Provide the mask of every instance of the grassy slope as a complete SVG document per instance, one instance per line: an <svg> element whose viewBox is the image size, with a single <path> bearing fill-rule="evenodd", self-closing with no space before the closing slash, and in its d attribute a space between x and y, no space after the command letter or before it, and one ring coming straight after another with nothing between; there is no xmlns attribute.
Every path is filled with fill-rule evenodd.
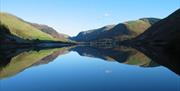
<svg viewBox="0 0 180 91"><path fill-rule="evenodd" d="M136 37L141 34L145 31L150 27L152 27L150 26L159 20L161 19L151 18L152 19L148 18L150 19L146 18L141 19L132 21L130 21L122 23L126 26L127 30L131 33L128 35L115 36L115 39L130 39Z"/></svg>
<svg viewBox="0 0 180 91"><path fill-rule="evenodd" d="M2 24L8 27L9 28L11 33L16 36L24 39L35 40L35 39L44 40L58 40L54 38L48 34L44 33L36 28L32 26L29 24L28 24L14 16L6 13L0 13L0 24Z"/></svg>
<svg viewBox="0 0 180 91"><path fill-rule="evenodd" d="M128 29L129 30L136 33L138 35L142 33L148 28L152 25L148 22L141 20L137 20L135 21L131 21L124 23Z"/></svg>

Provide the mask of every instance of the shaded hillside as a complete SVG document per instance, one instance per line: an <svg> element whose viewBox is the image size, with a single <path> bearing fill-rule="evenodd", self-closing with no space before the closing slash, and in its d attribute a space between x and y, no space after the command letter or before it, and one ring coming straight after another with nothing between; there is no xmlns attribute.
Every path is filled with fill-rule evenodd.
<svg viewBox="0 0 180 91"><path fill-rule="evenodd" d="M164 45L169 43L174 40L178 40L180 36L180 25L179 27L180 21L180 9L179 9L173 13L169 16L163 19L156 23L145 31L145 32L136 38L136 40L145 42L149 44L156 44L156 43L160 44L164 44Z"/></svg>
<svg viewBox="0 0 180 91"><path fill-rule="evenodd" d="M87 42L90 41L95 41L103 39L113 39L120 40L120 41L133 38L137 36L142 33L153 24L158 21L159 21L159 19L153 18L143 18L138 20L132 21L130 21L118 24L119 25L111 25L105 26L101 28L87 31L81 32L76 36L71 38L73 39L72 40L84 42L83 41Z"/></svg>
<svg viewBox="0 0 180 91"><path fill-rule="evenodd" d="M7 26L3 25L0 24L0 44L6 43L10 43L23 42L25 43L29 41L23 39L11 34L11 33ZM0 46L0 48L1 48L1 47Z"/></svg>
<svg viewBox="0 0 180 91"><path fill-rule="evenodd" d="M179 9L167 17L154 24L153 26L148 29L142 34L136 38L132 40L137 44L138 43L143 45L156 46L160 46L160 47L165 49L167 51L174 53L176 55L180 53L180 25L179 27L180 21L180 9Z"/></svg>
<svg viewBox="0 0 180 91"><path fill-rule="evenodd" d="M89 41L99 38L99 35L103 34L104 32L108 31L114 27L116 25L109 25L102 27L102 28L90 30L81 32L76 36L71 38L72 40L79 41Z"/></svg>

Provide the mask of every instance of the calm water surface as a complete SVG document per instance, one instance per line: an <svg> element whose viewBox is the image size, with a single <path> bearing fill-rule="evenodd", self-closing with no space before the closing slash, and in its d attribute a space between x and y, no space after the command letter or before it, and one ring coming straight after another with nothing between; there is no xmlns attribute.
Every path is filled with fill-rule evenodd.
<svg viewBox="0 0 180 91"><path fill-rule="evenodd" d="M0 74L0 90L3 91L180 91L180 76L171 70L155 62L154 62L143 54L133 49L124 48L104 49L99 49L86 47L80 48L75 48L69 47L71 48L63 48L49 49L37 51L30 50L21 52L15 54L9 59L3 59L5 60L9 60L9 62L5 64L1 65Z"/></svg>

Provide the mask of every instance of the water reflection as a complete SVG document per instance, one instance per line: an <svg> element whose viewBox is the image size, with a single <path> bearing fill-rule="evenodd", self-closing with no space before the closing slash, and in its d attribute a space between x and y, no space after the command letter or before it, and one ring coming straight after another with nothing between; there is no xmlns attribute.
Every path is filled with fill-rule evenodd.
<svg viewBox="0 0 180 91"><path fill-rule="evenodd" d="M172 61L167 58L168 56L163 53L159 52L147 48L146 50L141 48L138 49L142 52L140 52L130 47L123 47L125 46L103 48L88 46L74 46L70 47L66 47L49 49L26 49L6 50L2 51L0 57L0 79L1 79L13 76L22 71L28 68L44 64L47 64L52 61L57 57L61 55L63 55L71 51L74 51L78 53L79 55L93 58L97 58L102 59L106 61L123 63L124 64L133 65L143 67L156 67L162 65L167 67L171 70L178 74L179 74L178 67L177 61L177 60L170 62Z"/></svg>
<svg viewBox="0 0 180 91"><path fill-rule="evenodd" d="M69 47L65 47L61 48L45 49L40 50L38 49L24 49L12 50L8 50L4 51L1 53L1 57L0 57L1 59L0 72L0 76L1 80L3 78L10 77L17 74L18 73L30 67L37 66L42 64L46 64L54 60L57 56L62 55L68 53L68 48L71 48Z"/></svg>
<svg viewBox="0 0 180 91"><path fill-rule="evenodd" d="M142 53L132 48L128 47L120 46L121 47L107 48L92 47L88 46L79 46L72 48L71 51L75 51L79 53L79 55L89 57L98 58L108 61L115 61L113 62L117 61L117 62L131 65L135 65L143 67L154 67L159 66L159 65L150 59Z"/></svg>

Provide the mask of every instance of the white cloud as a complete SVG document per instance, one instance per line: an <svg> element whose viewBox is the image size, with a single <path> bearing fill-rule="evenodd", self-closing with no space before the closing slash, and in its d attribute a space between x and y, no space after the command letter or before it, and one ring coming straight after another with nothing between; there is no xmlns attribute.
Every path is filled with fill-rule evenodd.
<svg viewBox="0 0 180 91"><path fill-rule="evenodd" d="M105 17L109 17L111 15L109 13L105 13L104 15Z"/></svg>

